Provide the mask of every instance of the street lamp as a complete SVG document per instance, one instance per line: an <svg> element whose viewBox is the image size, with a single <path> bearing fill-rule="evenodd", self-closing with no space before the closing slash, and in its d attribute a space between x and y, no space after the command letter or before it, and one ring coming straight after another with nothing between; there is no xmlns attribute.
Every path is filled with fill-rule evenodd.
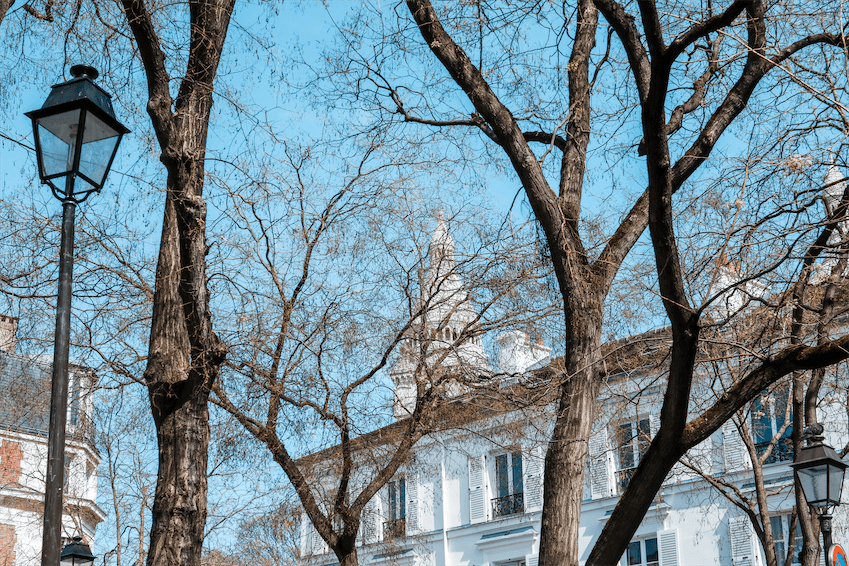
<svg viewBox="0 0 849 566"><path fill-rule="evenodd" d="M845 470L849 465L843 462L833 448L824 443L822 423L805 428L805 435L810 437L808 445L801 449L792 467L797 475L804 494L809 506L821 509L819 516L821 529L823 536L824 552L829 554L832 546L831 527L832 516L831 509L840 504L841 494L844 480Z"/></svg>
<svg viewBox="0 0 849 566"><path fill-rule="evenodd" d="M80 536L74 536L70 542L65 545L61 552L60 559L61 566L82 566L94 563L95 557L91 551L89 546L85 544Z"/></svg>
<svg viewBox="0 0 849 566"><path fill-rule="evenodd" d="M69 343L75 206L102 187L123 135L130 131L115 118L110 96L93 82L99 73L91 67L79 65L71 67L72 80L53 86L50 94L41 109L25 113L32 120L40 180L50 186L55 197L63 203L58 292L48 442L48 458L45 491L42 566L56 566L60 558L65 435L67 411Z"/></svg>

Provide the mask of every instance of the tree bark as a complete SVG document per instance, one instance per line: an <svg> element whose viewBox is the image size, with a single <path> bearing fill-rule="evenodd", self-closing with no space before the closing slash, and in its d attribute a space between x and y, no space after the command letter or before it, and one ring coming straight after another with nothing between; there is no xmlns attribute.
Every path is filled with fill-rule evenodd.
<svg viewBox="0 0 849 566"><path fill-rule="evenodd" d="M213 85L235 0L190 3L190 49L188 65L175 102L169 92L170 78L165 68L165 57L152 20L143 0L123 0L122 5L146 72L149 98L148 110L161 150L161 160L167 171L165 210L156 277L148 362L144 375L157 434L159 453L159 468L153 510L147 566L200 566L207 507L208 397L227 350L213 331L207 286L205 255L207 251L205 236L206 206L203 199L204 167Z"/></svg>
<svg viewBox="0 0 849 566"><path fill-rule="evenodd" d="M8 9L11 7L15 0L0 0L0 25L2 22Z"/></svg>

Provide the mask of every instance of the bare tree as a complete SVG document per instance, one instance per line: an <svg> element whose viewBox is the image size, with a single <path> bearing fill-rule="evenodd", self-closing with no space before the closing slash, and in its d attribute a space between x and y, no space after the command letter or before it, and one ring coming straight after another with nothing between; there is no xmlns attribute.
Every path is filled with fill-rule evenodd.
<svg viewBox="0 0 849 566"><path fill-rule="evenodd" d="M680 255L675 203L680 188L701 183L698 175L724 133L738 121L747 104L759 102L756 88L762 84L800 85L794 96L816 101L820 91L809 88L819 74L799 58L808 50L822 48L840 59L845 45L840 23L824 12L785 28L785 14L763 2L734 2L715 12L713 6L677 3L665 10L653 3L621 4L616 2L583 0L567 6L479 2L434 6L427 0L407 0L415 28L401 18L394 29L382 13L372 28L366 17L353 20L357 40L348 42L344 67L356 77L346 91L369 101L386 127L397 126L399 132L433 132L434 141L455 131L455 142L489 158L503 157L505 166L522 187L542 231L562 299L564 371L557 380L560 396L554 433L547 453L540 564L577 564L578 526L587 444L605 371L601 345L604 305L619 269L647 226L650 230L659 293L673 336L666 394L659 432L592 551L588 564L612 564L619 559L668 471L689 448L697 445L768 385L795 370L823 366L842 359L841 346L847 339L810 346L775 342L768 356L752 360L751 370L710 407L691 420L688 409L705 308L714 300L708 296L703 304L694 301ZM590 194L588 167L600 151L614 152L608 177L619 202L627 181L617 182L613 168L630 164L633 149L643 157L645 191L621 209L620 218L598 234L581 201ZM410 79L397 71L402 62L419 53L415 33L442 67L427 70ZM634 144L618 142L622 122L633 115L637 132ZM371 52L363 46L370 32L389 46L399 44L396 60L386 47ZM717 179L735 163L722 160L715 165ZM631 77L626 87L615 73L624 67ZM597 39L607 39L601 50L595 50ZM609 33L602 33L600 14Z"/></svg>
<svg viewBox="0 0 849 566"><path fill-rule="evenodd" d="M314 147L304 152L290 144L274 169L278 176L232 193L227 215L243 237L231 237L224 261L252 269L229 273L221 290L234 306L234 331L226 336L231 353L224 375L214 384L215 402L233 415L263 446L290 481L310 523L342 565L357 565L357 541L376 528L366 506L403 466L415 442L434 429L444 402L488 376L481 339L486 330L532 321L551 312L508 308L508 297L532 286L541 275L538 262L527 258L533 242L523 231L509 226L491 228L482 222L480 205L454 202L457 212L443 216L421 202L422 188L414 186L415 172L434 165L420 156L381 155L377 147L364 147L360 159L350 164ZM403 388L407 393L394 398L389 369L398 364L406 366ZM387 423L393 411L397 419L379 438L365 433ZM465 234L467 247L455 249L451 232ZM337 174L325 176L327 166Z"/></svg>

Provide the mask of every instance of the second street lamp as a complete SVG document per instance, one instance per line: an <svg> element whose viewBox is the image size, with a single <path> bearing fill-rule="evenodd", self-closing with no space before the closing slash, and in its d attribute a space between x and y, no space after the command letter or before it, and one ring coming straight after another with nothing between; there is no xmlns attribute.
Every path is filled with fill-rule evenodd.
<svg viewBox="0 0 849 566"><path fill-rule="evenodd" d="M60 559L64 469L65 432L67 416L68 373L75 206L101 189L122 137L129 131L115 118L110 96L93 82L99 74L92 67L78 65L71 68L72 80L53 86L50 94L41 109L25 113L32 120L40 178L63 204L58 293L48 438L48 455L43 518L42 566L56 566Z"/></svg>
<svg viewBox="0 0 849 566"><path fill-rule="evenodd" d="M809 444L801 449L792 467L797 476L809 506L820 509L819 518L824 545L823 552L830 555L832 546L831 527L831 509L840 504L845 471L849 465L843 462L831 446L824 443L822 424L817 424L805 429L805 436L810 437Z"/></svg>

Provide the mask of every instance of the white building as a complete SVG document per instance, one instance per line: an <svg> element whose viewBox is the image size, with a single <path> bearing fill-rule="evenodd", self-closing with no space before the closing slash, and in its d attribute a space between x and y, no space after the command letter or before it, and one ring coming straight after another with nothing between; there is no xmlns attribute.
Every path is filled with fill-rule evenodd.
<svg viewBox="0 0 849 566"><path fill-rule="evenodd" d="M47 458L47 435L49 419L51 364L40 357L36 358L15 354L14 349L17 319L0 314L0 388L4 393L0 398L0 566L35 566L41 563L43 499ZM87 394L93 387L93 374L84 368L72 366L70 373L64 498L63 537L81 536L90 544L97 525L106 517L96 504L98 455L91 438L91 399Z"/></svg>
<svg viewBox="0 0 849 566"><path fill-rule="evenodd" d="M538 560L544 457L553 424L551 404L505 411L491 396L457 389L447 408L453 426L418 442L407 465L365 508L360 533L358 553L360 564L380 566L536 566ZM662 377L668 334L664 329L608 344L608 386L590 442L580 525L581 546L580 561L585 561L658 426L658 415L664 390ZM680 464L673 469L642 522L620 563L624 566L756 566L763 563L763 551L747 517L692 470ZM778 438L763 469L779 558L787 554L789 515L794 504L787 428L783 428L788 386L780 384L752 403L747 420L760 455L774 437ZM524 374L544 392L550 349L530 341L523 333L512 332L496 338L500 348L498 369L490 368L478 341L465 347L467 363L515 395L516 375ZM443 337L448 348L458 329L475 317L464 307L465 295L458 275L438 275L440 266L451 265L452 244L441 220L431 244L427 289L442 276L451 297L441 297L439 315L426 318L425 336ZM730 423L689 454L690 462L706 474L727 480L748 494L754 490L750 459L736 428ZM336 559L304 516L302 527L302 553L304 566L335 565ZM396 387L395 417L401 419L408 413L412 397L411 359L403 357L391 374ZM839 448L847 443L847 409L838 402L821 408L828 443ZM841 516L835 519L835 540L840 541ZM392 444L392 432L372 435ZM451 364L461 364L460 356L444 358Z"/></svg>

